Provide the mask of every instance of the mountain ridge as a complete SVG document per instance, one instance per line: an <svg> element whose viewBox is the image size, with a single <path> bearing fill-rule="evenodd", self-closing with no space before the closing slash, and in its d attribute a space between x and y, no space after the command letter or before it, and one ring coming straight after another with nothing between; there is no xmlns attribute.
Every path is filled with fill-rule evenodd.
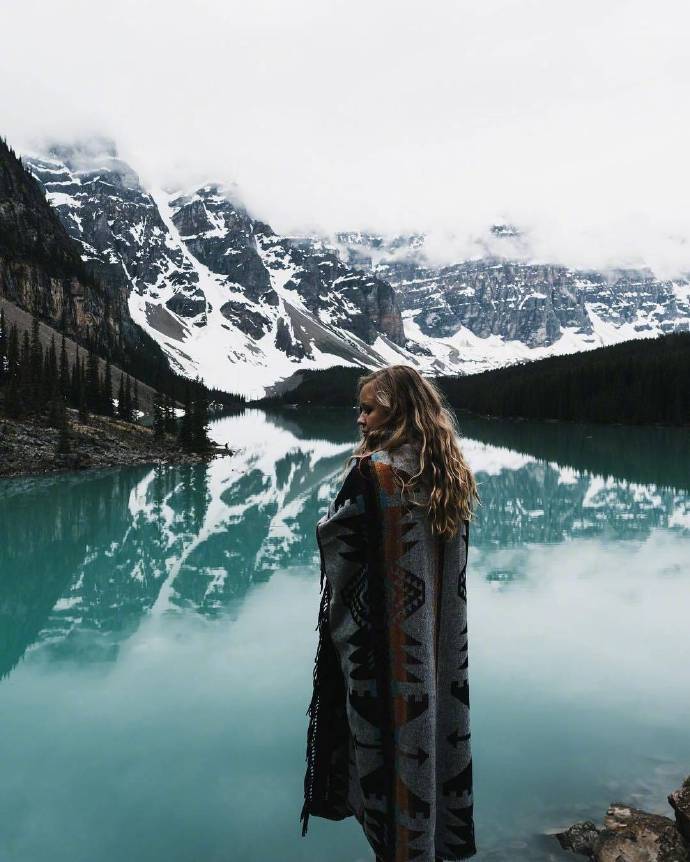
<svg viewBox="0 0 690 862"><path fill-rule="evenodd" d="M0 296L9 310L16 309L16 315L31 314L57 334L62 334L102 358L108 357L114 366L155 387L173 385L168 363L158 344L139 327L128 312L128 284L102 279L98 271L80 253L81 249L68 234L60 214L46 199L43 187L4 140L0 139Z"/></svg>
<svg viewBox="0 0 690 862"><path fill-rule="evenodd" d="M128 284L131 317L159 342L174 369L189 376L199 373L208 385L260 394L282 376L289 377L301 366L327 367L337 360L372 368L392 360L415 361L405 348L403 325L395 291L378 277L348 268L332 251L299 249L252 216L217 185L209 184L186 194L168 194L162 189L143 189L134 170L122 171L122 162L111 155L95 160L93 165L70 159L64 149L28 161L71 236L83 246L83 257L114 283Z"/></svg>
<svg viewBox="0 0 690 862"><path fill-rule="evenodd" d="M90 161L64 145L27 161L71 236L83 245L83 255L101 274L127 292L130 315L160 345L173 369L190 377L198 373L209 384L255 397L289 388L301 371L347 365L369 369L401 361L429 374L471 373L549 356L582 351L635 338L690 328L690 285L687 280L661 281L642 271L621 269L612 283L602 273L496 257L496 247L515 250L522 239L513 225L493 225L485 257L439 266L430 260L422 234L389 238L357 231L326 236L281 236L245 209L234 188L211 183L186 192L144 188L134 170L118 158L115 146Z"/></svg>

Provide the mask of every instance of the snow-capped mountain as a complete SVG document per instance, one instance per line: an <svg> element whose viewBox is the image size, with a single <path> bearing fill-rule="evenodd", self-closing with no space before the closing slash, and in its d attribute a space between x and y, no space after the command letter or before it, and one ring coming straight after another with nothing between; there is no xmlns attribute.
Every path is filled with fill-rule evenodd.
<svg viewBox="0 0 690 862"><path fill-rule="evenodd" d="M399 236L392 239L360 232L344 233L313 244L335 249L349 265L383 278L398 290L407 338L431 349L439 359L466 372L552 355L590 349L631 339L690 329L690 280L661 281L649 271L619 270L607 275L550 264L527 263L509 259L517 250L524 253L519 232L511 225L494 225L480 258L442 266L433 264L425 251L425 236Z"/></svg>
<svg viewBox="0 0 690 862"><path fill-rule="evenodd" d="M56 211L47 201L41 185L28 171L13 149L0 137L0 293L8 322L18 323L20 331L27 325L28 315L33 314L52 329L58 340L61 334L102 356L108 354L114 366L136 373L141 384L169 377L168 362L160 347L132 321L128 308L129 287L127 283L103 284L82 261L82 248L69 235Z"/></svg>
<svg viewBox="0 0 690 862"><path fill-rule="evenodd" d="M275 234L268 225L251 217L229 189L210 184L188 193L146 190L131 167L119 159L113 146L101 142L90 151L54 147L48 156L25 159L73 238L81 243L84 256L106 280L128 283L131 316L160 343L175 370L190 376L200 375L209 386L257 396L274 383L302 368L321 368L344 363L375 367L393 361L418 362L407 349L397 292L377 276L346 266L333 250L300 247ZM427 353L425 364L431 369L436 363Z"/></svg>
<svg viewBox="0 0 690 862"><path fill-rule="evenodd" d="M650 272L620 271L611 276L544 263L517 262L521 236L512 226L494 226L480 257L440 267L432 262L422 235L388 238L362 233L344 233L331 237L283 237L249 213L239 201L236 188L210 184L185 192L144 188L134 169L118 158L111 141L95 141L88 147L53 147L47 156L25 158L72 237L81 243L84 257L106 281L128 292L130 316L160 344L174 369L190 376L200 375L208 385L253 396L260 395L302 370L350 364L372 368L393 362L411 363L427 373L465 373L690 328L690 281L658 281Z"/></svg>

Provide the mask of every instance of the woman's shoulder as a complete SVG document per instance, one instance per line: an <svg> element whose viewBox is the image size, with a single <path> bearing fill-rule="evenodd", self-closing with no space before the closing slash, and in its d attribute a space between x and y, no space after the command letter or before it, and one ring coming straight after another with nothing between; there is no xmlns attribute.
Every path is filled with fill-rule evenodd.
<svg viewBox="0 0 690 862"><path fill-rule="evenodd" d="M417 472L419 468L420 458L420 448L418 444L410 443L405 443L391 450L378 450L372 453L370 457L373 463L387 466L399 471L407 473L411 475Z"/></svg>

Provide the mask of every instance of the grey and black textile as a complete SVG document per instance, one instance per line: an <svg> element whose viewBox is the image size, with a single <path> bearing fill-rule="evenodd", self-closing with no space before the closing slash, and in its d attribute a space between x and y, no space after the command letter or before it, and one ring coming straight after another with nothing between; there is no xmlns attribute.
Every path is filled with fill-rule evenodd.
<svg viewBox="0 0 690 862"><path fill-rule="evenodd" d="M313 693L309 709L302 835L306 833L310 814L336 821L355 814L379 862L434 862L464 859L475 854L469 712L466 576L469 524L464 521L457 535L447 542L433 535L425 511L402 500L395 475L411 475L418 470L418 450L408 443L393 453L378 452L352 463L337 496L316 528L321 558L322 595L318 621L319 638L314 667Z"/></svg>

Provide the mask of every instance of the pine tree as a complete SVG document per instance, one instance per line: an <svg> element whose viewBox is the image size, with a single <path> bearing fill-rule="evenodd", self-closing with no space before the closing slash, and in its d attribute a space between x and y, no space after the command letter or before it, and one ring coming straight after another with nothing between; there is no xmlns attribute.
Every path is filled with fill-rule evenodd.
<svg viewBox="0 0 690 862"><path fill-rule="evenodd" d="M138 381L135 377L134 381L132 403L133 421L138 421L140 408L138 386Z"/></svg>
<svg viewBox="0 0 690 862"><path fill-rule="evenodd" d="M39 323L37 318L32 315L30 343L30 352L29 365L27 370L29 375L27 382L27 393L29 406L31 410L36 411L40 409L43 392L43 351L40 339Z"/></svg>
<svg viewBox="0 0 690 862"><path fill-rule="evenodd" d="M88 355L86 371L85 386L86 402L88 409L91 413L98 413L100 410L100 385L98 356L92 351L88 351Z"/></svg>
<svg viewBox="0 0 690 862"><path fill-rule="evenodd" d="M78 401L79 418L81 422L86 423L89 419L89 412L87 403L86 386L86 371L83 356L80 361Z"/></svg>
<svg viewBox="0 0 690 862"><path fill-rule="evenodd" d="M20 367L22 372L27 379L30 377L31 367L31 351L29 333L25 328L22 332L19 361Z"/></svg>
<svg viewBox="0 0 690 862"><path fill-rule="evenodd" d="M57 357L54 335L51 335L51 342L49 347L45 353L43 372L42 403L46 403L50 401L57 392L59 387Z"/></svg>
<svg viewBox="0 0 690 862"><path fill-rule="evenodd" d="M18 385L19 389L18 402L19 415L23 415L28 411L33 409L34 399L32 385L31 358L31 347L28 329L23 331L20 353L18 377Z"/></svg>
<svg viewBox="0 0 690 862"><path fill-rule="evenodd" d="M49 414L50 424L57 428L59 433L56 449L56 454L64 454L71 451L71 447L69 429L69 424L66 407L65 397L61 393L57 392L51 402Z"/></svg>
<svg viewBox="0 0 690 862"><path fill-rule="evenodd" d="M69 370L65 336L63 332L61 343L59 366L59 393L65 398L69 398L70 386Z"/></svg>
<svg viewBox="0 0 690 862"><path fill-rule="evenodd" d="M174 433L176 429L176 420L173 400L167 393L164 398L165 431L169 433Z"/></svg>
<svg viewBox="0 0 690 862"><path fill-rule="evenodd" d="M114 416L114 410L112 388L112 375L110 361L111 360L107 359L105 369L102 391L102 408L104 416Z"/></svg>
<svg viewBox="0 0 690 862"><path fill-rule="evenodd" d="M126 419L126 421L131 422L132 420L132 400L131 379L128 374L126 378L125 391Z"/></svg>
<svg viewBox="0 0 690 862"><path fill-rule="evenodd" d="M155 439L162 439L165 435L165 420L163 400L160 394L156 391L154 394L152 407L153 413L153 417L152 426Z"/></svg>
<svg viewBox="0 0 690 862"><path fill-rule="evenodd" d="M47 416L48 424L52 427L60 429L67 424L67 417L65 401L64 397L56 390L48 402L48 412Z"/></svg>
<svg viewBox="0 0 690 862"><path fill-rule="evenodd" d="M8 373L10 377L17 376L19 360L19 339L17 327L15 323L10 326L8 342L7 355Z"/></svg>
<svg viewBox="0 0 690 862"><path fill-rule="evenodd" d="M204 452L210 448L210 440L208 436L208 406L207 395L204 385L200 384L197 377L197 385L192 406L192 447L195 452Z"/></svg>
<svg viewBox="0 0 690 862"><path fill-rule="evenodd" d="M12 323L9 330L9 334L7 344L7 375L9 379L5 401L5 410L8 416L15 418L19 418L22 411L22 402L20 392L20 359L19 336L16 323Z"/></svg>
<svg viewBox="0 0 690 862"><path fill-rule="evenodd" d="M78 408L80 403L81 383L80 375L81 369L79 346L77 344L75 360L72 367L72 371L68 401L73 407Z"/></svg>
<svg viewBox="0 0 690 862"><path fill-rule="evenodd" d="M48 392L50 384L48 379L49 353L49 348L47 348L43 356L43 361L40 381L39 402L41 407L45 406L48 398L49 397Z"/></svg>
<svg viewBox="0 0 690 862"><path fill-rule="evenodd" d="M67 420L66 409L65 412L65 421L59 428L59 435L55 453L64 454L71 452L71 443L69 433L69 424ZM64 408L64 397L60 396L60 397Z"/></svg>
<svg viewBox="0 0 690 862"><path fill-rule="evenodd" d="M124 373L120 373L120 378L118 392L118 399L117 414L119 418L124 419L126 418L125 407L125 390Z"/></svg>
<svg viewBox="0 0 690 862"><path fill-rule="evenodd" d="M4 313L4 309L0 308L0 382L5 379L7 371L7 353L8 341L6 329L6 323Z"/></svg>
<svg viewBox="0 0 690 862"><path fill-rule="evenodd" d="M8 416L12 418L21 418L23 406L20 391L20 386L19 377L16 373L10 378L5 401L5 410Z"/></svg>
<svg viewBox="0 0 690 862"><path fill-rule="evenodd" d="M181 419L178 436L179 443L185 451L191 450L193 441L192 410L192 401L189 382L186 383L184 397L184 413Z"/></svg>

